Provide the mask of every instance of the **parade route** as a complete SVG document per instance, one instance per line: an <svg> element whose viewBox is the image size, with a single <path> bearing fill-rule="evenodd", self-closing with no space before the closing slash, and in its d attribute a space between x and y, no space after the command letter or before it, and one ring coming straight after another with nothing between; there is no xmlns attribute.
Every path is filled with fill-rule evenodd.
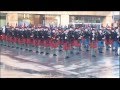
<svg viewBox="0 0 120 90"><path fill-rule="evenodd" d="M65 59L64 56L64 52L61 53L57 52L57 56L55 57L51 55L47 55L26 51L8 47L2 46L0 46L1 50L0 61L0 77L3 78L119 78L119 56L115 56L113 52L110 51L112 50L106 51L104 49L104 53L102 54L96 53L98 54L96 58L91 57L90 52L86 52L82 51L79 55L70 55L72 56L68 59Z"/></svg>
<svg viewBox="0 0 120 90"><path fill-rule="evenodd" d="M0 27L0 78L120 78L120 19L117 17L120 16L120 12L116 10L117 19L113 11L74 11L76 12L70 11L24 11L26 12L20 11L1 11L0 16L1 16L0 21L1 22Z"/></svg>

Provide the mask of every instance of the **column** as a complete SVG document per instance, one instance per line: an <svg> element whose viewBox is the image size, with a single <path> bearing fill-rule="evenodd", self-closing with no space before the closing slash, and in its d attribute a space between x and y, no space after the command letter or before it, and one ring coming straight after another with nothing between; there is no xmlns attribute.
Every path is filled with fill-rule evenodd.
<svg viewBox="0 0 120 90"><path fill-rule="evenodd" d="M64 26L69 24L69 15L61 15L61 25Z"/></svg>
<svg viewBox="0 0 120 90"><path fill-rule="evenodd" d="M113 21L112 17L112 13L111 12L107 15L106 15L105 19L103 21L103 26L106 26L108 24L110 27Z"/></svg>

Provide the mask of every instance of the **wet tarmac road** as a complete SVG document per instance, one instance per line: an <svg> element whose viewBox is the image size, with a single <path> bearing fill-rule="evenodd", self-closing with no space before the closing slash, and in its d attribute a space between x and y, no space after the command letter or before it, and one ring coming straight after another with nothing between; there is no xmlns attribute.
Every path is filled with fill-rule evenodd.
<svg viewBox="0 0 120 90"><path fill-rule="evenodd" d="M113 51L111 50L106 51L104 48L104 53L97 53L97 56L95 57L91 57L90 50L89 52L83 51L79 52L81 53L77 55L75 53L70 55L70 58L66 59L65 58L65 52L57 52L56 51L57 55L55 58L52 54L49 55L41 54L33 52L31 52L23 50L12 48L4 46L0 46L1 52L1 56L4 55L5 55L13 59L17 60L22 63L27 62L39 64L45 66L49 68L53 68L51 70L41 71L37 70L39 71L28 69L30 68L26 69L22 68L23 69L15 68L13 69L16 70L33 74L34 73L40 74L40 73L62 76L64 78L119 78L120 76L119 72L119 68L120 64L119 65L120 57L120 56L115 56ZM14 66L6 65L7 68L13 67ZM1 60L4 60L4 58L1 58ZM76 52L75 49L74 52ZM42 69L42 66L41 67Z"/></svg>

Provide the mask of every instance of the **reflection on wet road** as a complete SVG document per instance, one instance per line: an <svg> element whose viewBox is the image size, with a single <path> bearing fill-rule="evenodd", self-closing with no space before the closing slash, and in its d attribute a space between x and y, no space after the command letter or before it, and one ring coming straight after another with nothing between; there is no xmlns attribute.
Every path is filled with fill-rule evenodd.
<svg viewBox="0 0 120 90"><path fill-rule="evenodd" d="M22 72L24 72L32 74L46 74L54 76L60 76L64 78L119 78L119 64L120 56L116 56L113 54L115 53L110 50L108 51L104 50L104 53L100 54L101 53L97 53L97 57L91 57L90 50L89 52L81 51L82 52L78 55L74 54L69 55L72 56L68 59L65 59L65 53L63 52L57 52L57 56L55 57L51 54L49 55L41 54L33 52L26 51L8 47L0 46L1 49L1 67L3 63L7 70L9 68ZM6 60L6 64L4 61L5 58L3 57L2 56L6 56L10 58L11 60L15 60L15 62L10 64ZM14 64L16 65L13 65Z"/></svg>

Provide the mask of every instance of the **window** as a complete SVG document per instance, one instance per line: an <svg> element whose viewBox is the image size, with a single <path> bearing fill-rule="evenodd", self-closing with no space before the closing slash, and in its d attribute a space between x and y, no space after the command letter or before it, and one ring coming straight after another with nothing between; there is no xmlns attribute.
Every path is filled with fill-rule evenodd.
<svg viewBox="0 0 120 90"><path fill-rule="evenodd" d="M70 19L70 23L102 23L104 18L103 16L86 16L82 15L78 16L79 15L72 16L71 14ZM73 18L74 18L74 19L73 20Z"/></svg>
<svg viewBox="0 0 120 90"><path fill-rule="evenodd" d="M31 19L32 15L28 14L18 14L18 25L24 25L24 22L27 27L30 23L31 23L31 21L32 17Z"/></svg>
<svg viewBox="0 0 120 90"><path fill-rule="evenodd" d="M0 13L0 27L2 27L6 25L6 14L2 13Z"/></svg>
<svg viewBox="0 0 120 90"><path fill-rule="evenodd" d="M60 25L60 15L45 15L45 25L48 26L51 24L56 26Z"/></svg>

